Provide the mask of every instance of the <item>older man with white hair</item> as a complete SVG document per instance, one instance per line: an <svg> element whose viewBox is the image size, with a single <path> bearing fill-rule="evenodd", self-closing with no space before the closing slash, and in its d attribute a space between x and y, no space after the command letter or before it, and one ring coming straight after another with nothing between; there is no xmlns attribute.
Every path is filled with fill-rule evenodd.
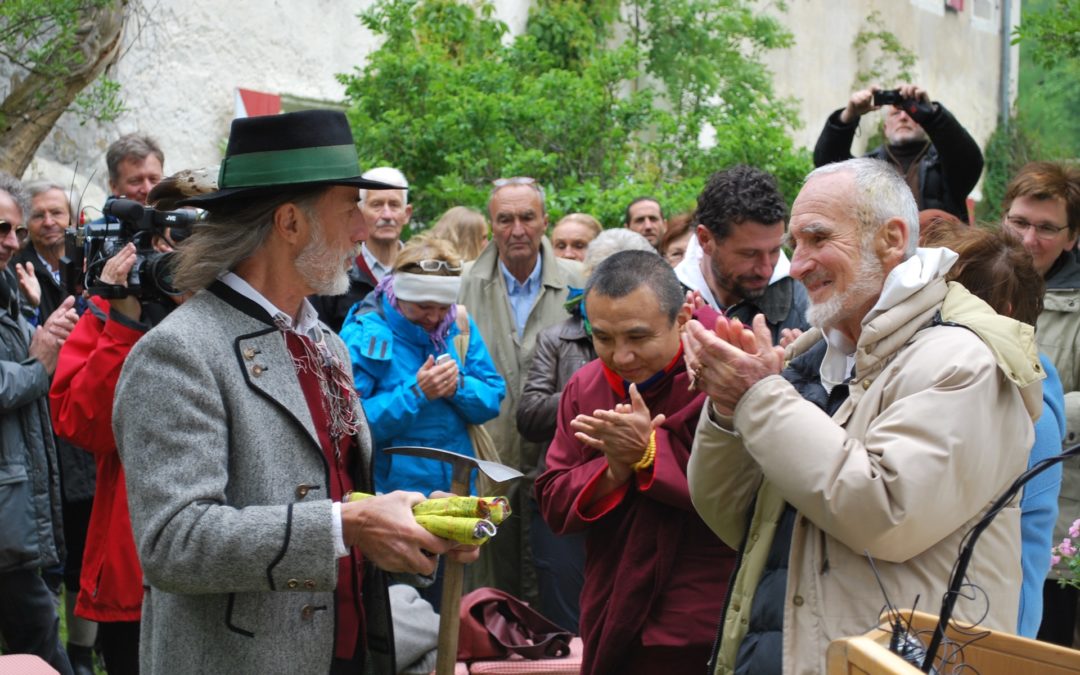
<svg viewBox="0 0 1080 675"><path fill-rule="evenodd" d="M687 362L711 401L702 414L688 468L691 495L697 510L723 541L743 551L722 622L722 636L712 662L714 672L823 673L829 640L861 633L877 622L885 588L893 602L906 606L918 599L934 608L942 599L963 536L986 512L988 505L1024 470L1040 405L1042 375L1030 328L995 314L986 304L942 278L957 256L947 249L916 249L918 216L914 198L901 177L884 163L864 158L825 166L811 173L792 207L790 235L795 246L790 273L808 288L812 329L784 351L774 346L762 316L755 317L752 330L722 317L713 330L691 321L684 338ZM967 575L986 594L956 605L957 616L999 630L1015 631L1021 577L1019 507L1015 502L1001 512L985 532Z"/></svg>
<svg viewBox="0 0 1080 675"><path fill-rule="evenodd" d="M59 638L59 621L50 591L40 572L61 563L64 555L61 508L61 494L56 451L49 416L47 394L60 349L77 321L72 298L66 298L36 329L28 324L20 310L16 278L8 268L19 247L16 232L30 214L30 198L19 180L0 171L0 563L0 636L10 654L35 654L64 675L73 671Z"/></svg>
<svg viewBox="0 0 1080 675"><path fill-rule="evenodd" d="M362 173L363 179L400 187L400 189L359 189L360 209L367 223L369 233L349 271L349 290L343 295L320 295L309 298L320 318L335 332L340 331L346 317L354 306L365 298L391 269L402 246L401 233L411 219L412 207L408 202L408 181L400 170L390 167L378 167Z"/></svg>

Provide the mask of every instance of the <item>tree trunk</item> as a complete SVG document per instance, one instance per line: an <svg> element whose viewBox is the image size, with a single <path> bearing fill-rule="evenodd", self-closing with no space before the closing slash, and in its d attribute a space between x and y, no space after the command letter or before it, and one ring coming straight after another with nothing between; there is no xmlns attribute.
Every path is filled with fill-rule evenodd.
<svg viewBox="0 0 1080 675"><path fill-rule="evenodd" d="M37 150L58 119L84 88L91 84L114 58L119 49L126 17L125 8L128 0L113 0L102 7L87 9L80 18L76 44L82 58L73 58L69 55L53 54L50 58L50 64L66 64L67 75L61 79L35 70L27 71L21 80L15 81L9 94L0 104L0 119L3 123L0 133L0 169L18 177L23 174Z"/></svg>

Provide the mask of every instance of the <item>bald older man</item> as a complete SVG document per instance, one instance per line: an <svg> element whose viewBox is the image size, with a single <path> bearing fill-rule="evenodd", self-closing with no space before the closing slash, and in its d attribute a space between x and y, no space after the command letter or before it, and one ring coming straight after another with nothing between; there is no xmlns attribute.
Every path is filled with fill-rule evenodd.
<svg viewBox="0 0 1080 675"><path fill-rule="evenodd" d="M823 673L829 640L859 633L875 623L882 605L880 583L896 602L911 603L917 596L936 604L943 595L963 536L985 513L988 506L1026 467L1034 419L1041 410L1041 378L1030 328L998 315L959 285L948 285L943 277L957 256L946 249L917 249L919 212L904 180L886 164L865 157L820 168L810 175L791 209L792 276L805 283L811 304L806 315L814 328L784 351L774 346L763 316L755 317L752 329L722 318L713 329L691 321L683 340L696 385L709 394L688 466L691 496L699 513L724 542L743 547L713 665L716 672ZM1019 507L1014 502L990 524L967 576L985 592L987 602L958 602L956 615L998 630L1015 631L1021 581Z"/></svg>

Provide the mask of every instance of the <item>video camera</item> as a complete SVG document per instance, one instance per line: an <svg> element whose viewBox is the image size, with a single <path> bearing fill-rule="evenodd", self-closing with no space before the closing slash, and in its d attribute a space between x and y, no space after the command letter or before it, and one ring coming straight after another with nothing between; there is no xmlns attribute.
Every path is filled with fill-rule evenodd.
<svg viewBox="0 0 1080 675"><path fill-rule="evenodd" d="M69 228L65 234L65 255L61 259L62 284L67 293L78 295L85 289L89 294L111 299L133 296L142 301L162 301L181 293L172 283L172 266L175 254L159 252L153 248L153 235L165 236L167 228L172 242L178 242L190 234L190 228L196 221L196 212L187 210L159 211L128 199L115 199L106 203L103 210L105 217L102 222L87 223L81 229ZM115 255L130 241L136 246L136 261L129 273L126 287L103 282L100 276L106 262ZM110 222L110 216L118 222Z"/></svg>

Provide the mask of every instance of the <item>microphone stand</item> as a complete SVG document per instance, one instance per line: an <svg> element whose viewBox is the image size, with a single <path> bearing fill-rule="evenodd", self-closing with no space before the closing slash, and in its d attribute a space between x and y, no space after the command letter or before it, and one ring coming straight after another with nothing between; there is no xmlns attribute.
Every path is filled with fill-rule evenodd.
<svg viewBox="0 0 1080 675"><path fill-rule="evenodd" d="M958 596L978 538L998 514L1019 492L1026 483L1047 469L1067 459L1080 453L1080 444L1076 444L1059 455L1044 459L1020 475L1006 491L994 501L986 515L970 529L964 538L960 555L954 568L947 591L943 597L939 620L927 649L921 670L925 673L930 673L938 650L942 642Z"/></svg>

